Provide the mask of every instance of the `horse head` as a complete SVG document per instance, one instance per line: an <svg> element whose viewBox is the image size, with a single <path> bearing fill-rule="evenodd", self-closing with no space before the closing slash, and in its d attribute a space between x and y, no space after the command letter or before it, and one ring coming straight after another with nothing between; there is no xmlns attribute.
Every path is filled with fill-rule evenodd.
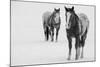
<svg viewBox="0 0 100 67"><path fill-rule="evenodd" d="M60 8L56 9L55 7L54 9L53 16L56 23L59 23L60 15Z"/></svg>
<svg viewBox="0 0 100 67"><path fill-rule="evenodd" d="M64 9L65 7L65 11L66 21L66 25L65 25L68 30L69 28L70 30L71 26L73 26L74 23L73 22L75 21L74 16L75 15L74 6L71 8L67 8L65 5Z"/></svg>

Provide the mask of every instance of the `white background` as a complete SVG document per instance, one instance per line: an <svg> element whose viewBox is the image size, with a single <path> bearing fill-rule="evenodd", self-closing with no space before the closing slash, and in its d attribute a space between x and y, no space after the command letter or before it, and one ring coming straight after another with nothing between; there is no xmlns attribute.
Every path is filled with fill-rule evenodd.
<svg viewBox="0 0 100 67"><path fill-rule="evenodd" d="M10 37L10 35L9 37L10 33L9 30L10 32L9 28L10 30L9 21L9 4L10 6L9 1L3 1L1 2L0 3L0 19L1 17L0 22L0 67L5 67L9 66L9 47L10 49L9 45L10 41L9 43L10 39L9 41ZM99 67L99 61L100 63L99 58L100 60L99 56L100 58L99 51L100 51L99 48L100 50L99 45L99 33L100 35L99 30L99 23L98 25L99 21L99 13L98 12L100 12L99 8L99 4L100 2L96 2L93 0L85 0L83 1L79 0L75 1L77 0L73 0L67 1L59 0L57 2L65 2L72 3L76 3L80 4L78 3L85 4L96 4L97 5L97 17L98 15L97 22L97 27L96 27L98 31L97 32L97 37L98 35L97 40L98 38L97 43L97 51L96 49L97 53L97 61L94 63L95 62L91 63L85 63L71 64L66 64L52 65L48 66L50 65L43 65L44 67L48 67L46 66L51 67L49 66L54 67L60 67L64 66L64 67L68 66L72 67L76 65L77 67L84 66L89 66L93 67L98 65ZM51 0L52 2L56 2L57 1L55 0Z"/></svg>

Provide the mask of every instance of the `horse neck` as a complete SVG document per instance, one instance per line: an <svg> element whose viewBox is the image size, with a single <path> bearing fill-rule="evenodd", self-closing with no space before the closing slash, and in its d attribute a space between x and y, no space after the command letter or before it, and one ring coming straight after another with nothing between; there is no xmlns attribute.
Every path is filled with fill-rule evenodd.
<svg viewBox="0 0 100 67"><path fill-rule="evenodd" d="M71 17L70 21L72 25L72 27L76 26L78 23L79 18L78 17L76 13L74 11L72 14L72 19Z"/></svg>
<svg viewBox="0 0 100 67"><path fill-rule="evenodd" d="M51 18L55 18L54 17L55 12L54 11L51 15Z"/></svg>
<svg viewBox="0 0 100 67"><path fill-rule="evenodd" d="M53 23L54 23L54 11L49 17L48 21L50 25Z"/></svg>
<svg viewBox="0 0 100 67"><path fill-rule="evenodd" d="M55 12L53 12L50 17L51 20L54 21L55 15L54 17Z"/></svg>

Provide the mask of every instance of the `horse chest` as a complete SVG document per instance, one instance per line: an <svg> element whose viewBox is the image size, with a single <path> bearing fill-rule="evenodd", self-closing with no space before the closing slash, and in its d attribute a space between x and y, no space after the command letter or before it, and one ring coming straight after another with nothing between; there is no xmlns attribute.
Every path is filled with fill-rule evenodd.
<svg viewBox="0 0 100 67"><path fill-rule="evenodd" d="M76 26L67 30L67 34L73 37L78 36L80 32L79 28L77 27L79 26Z"/></svg>
<svg viewBox="0 0 100 67"><path fill-rule="evenodd" d="M55 23L59 23L59 17L55 17L55 19L54 17Z"/></svg>

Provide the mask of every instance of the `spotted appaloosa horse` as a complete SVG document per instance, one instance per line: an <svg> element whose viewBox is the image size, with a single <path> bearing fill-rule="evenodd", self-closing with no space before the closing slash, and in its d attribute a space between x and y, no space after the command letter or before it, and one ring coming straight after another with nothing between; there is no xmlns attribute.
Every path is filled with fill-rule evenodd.
<svg viewBox="0 0 100 67"><path fill-rule="evenodd" d="M48 41L50 35L51 37L51 41L55 40L54 39L54 29L56 29L56 42L58 38L58 34L60 27L61 22L60 17L60 8L58 9L54 8L54 10L51 14L51 12L45 12L43 15L43 25L45 37L46 41Z"/></svg>
<svg viewBox="0 0 100 67"><path fill-rule="evenodd" d="M85 42L87 35L89 25L89 21L86 15L82 13L78 14L78 15L75 13L74 6L71 8L67 8L65 5L65 9L66 23L66 28L67 36L69 44L69 53L68 60L70 60L71 56L72 41L73 36L75 39L75 44L76 54L75 58L76 60L80 58L79 57L83 58L83 54ZM82 48L82 51L79 50Z"/></svg>

